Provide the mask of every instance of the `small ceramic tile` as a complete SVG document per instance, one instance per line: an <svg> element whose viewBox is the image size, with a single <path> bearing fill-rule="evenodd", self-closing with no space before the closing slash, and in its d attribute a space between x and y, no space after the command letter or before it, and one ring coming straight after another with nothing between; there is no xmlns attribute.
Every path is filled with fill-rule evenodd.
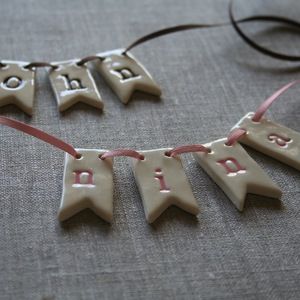
<svg viewBox="0 0 300 300"><path fill-rule="evenodd" d="M65 162L62 198L58 216L59 220L63 221L71 217L84 209L89 208L96 214L108 222L111 222L113 218L113 176L112 159L101 160L98 156L105 152L105 150L85 149L77 149L75 150L83 156L79 160L66 153Z"/></svg>
<svg viewBox="0 0 300 300"><path fill-rule="evenodd" d="M179 157L169 157L165 155L165 152L171 149L157 149L159 150L140 151L138 152L144 155L145 159L141 160L132 159L133 172L142 198L145 213L147 221L150 223L154 222L169 206L174 205L192 214L196 215L199 211L198 205L194 197L189 183L183 168L181 160Z"/></svg>
<svg viewBox="0 0 300 300"><path fill-rule="evenodd" d="M228 139L221 139L204 145L211 149L211 153L195 153L194 156L197 161L200 165L207 173L219 186L230 199L238 210L242 211L247 193L250 193L273 198L280 198L282 193L280 189L238 143L231 146L224 145Z"/></svg>
<svg viewBox="0 0 300 300"><path fill-rule="evenodd" d="M300 170L300 135L299 133L288 128L273 122L264 118L257 122L253 122L252 119L254 113L248 113L245 117L244 116L234 128L243 128L247 130L247 134L243 136L240 142L253 148L286 164L299 170Z"/></svg>
<svg viewBox="0 0 300 300"><path fill-rule="evenodd" d="M122 54L122 49L120 49L98 54L106 59L97 63L97 68L99 72L107 82L111 88L117 95L121 101L125 104L129 101L134 91L140 91L151 94L157 96L161 96L161 90L159 86L155 83L152 77L142 64L136 60L136 59L132 54L128 53L125 55Z"/></svg>
<svg viewBox="0 0 300 300"><path fill-rule="evenodd" d="M79 67L75 61L67 61L65 62L57 62L52 64L58 65L59 67L55 69L51 69L49 76L52 87L54 91L58 106L60 111L63 111L67 109L77 103L80 102L90 105L99 109L103 109L103 103L101 97L91 73L87 67L83 65Z"/></svg>
<svg viewBox="0 0 300 300"><path fill-rule="evenodd" d="M29 64L27 62L7 61L1 61L4 66L0 68L0 105L1 107L9 104L13 104L17 106L21 109L27 114L32 115L33 109L34 98L35 90L35 73L34 69L28 69L23 67Z"/></svg>

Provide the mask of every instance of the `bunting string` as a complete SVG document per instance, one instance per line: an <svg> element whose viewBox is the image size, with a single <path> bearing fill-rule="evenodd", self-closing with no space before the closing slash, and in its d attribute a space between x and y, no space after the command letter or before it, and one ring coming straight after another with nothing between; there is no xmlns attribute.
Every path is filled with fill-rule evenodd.
<svg viewBox="0 0 300 300"><path fill-rule="evenodd" d="M45 62L41 61L25 62L2 60L0 63L0 107L9 104L14 104L31 116L33 112L35 81L35 77L37 68L47 68L51 85L54 92L59 110L64 111L79 102L81 102L102 110L104 106L100 92L92 75L88 67L88 62L93 62L97 70L106 82L115 93L122 103L127 104L136 90L159 97L161 96L161 89L144 66L129 52L134 48L154 39L178 32L196 29L207 29L220 28L226 26L232 26L245 42L261 53L268 55L274 58L293 61L299 61L300 57L275 52L259 45L249 38L241 29L239 25L244 23L259 22L273 22L300 29L300 23L296 21L283 17L268 15L256 15L237 20L235 20L233 13L232 2L230 2L229 11L230 21L207 24L196 23L173 26L161 29L150 33L138 38L124 48L89 55L82 58L56 62Z"/></svg>
<svg viewBox="0 0 300 300"><path fill-rule="evenodd" d="M68 153L75 158L79 158L80 154L76 152L76 151L72 145L68 144L62 140L43 131L34 127L24 123L7 117L1 116L0 117L0 124L6 126L10 127L27 134L32 136L54 146L55 147L60 149Z"/></svg>
<svg viewBox="0 0 300 300"><path fill-rule="evenodd" d="M77 159L80 159L81 155L73 146L58 138L30 125L4 116L0 116L0 124L12 128L37 138L62 150ZM293 86L300 83L300 80L295 80L285 85L279 89L262 103L258 108L251 119L254 122L259 122L274 101L278 99L280 95L281 95ZM173 157L181 154L188 153L198 152L211 153L210 149L201 144L193 144L187 145L179 146L165 152L165 156ZM129 149L114 149L106 152L99 156L102 160L115 157L123 156L131 157L140 160L144 160L144 156L135 150ZM237 142L246 133L245 129L237 128L228 134L226 145L231 146Z"/></svg>
<svg viewBox="0 0 300 300"><path fill-rule="evenodd" d="M238 210L242 211L247 193L251 193L274 198L280 198L281 192L279 188L255 162L239 144L244 144L300 170L300 158L297 153L299 152L300 134L290 129L263 118L264 114L273 102L283 93L300 81L296 80L279 89L270 97L265 100L254 113L249 113L230 131L229 135L225 138L205 144L195 144L150 150L117 149L113 150L91 149L77 149L60 139L27 124L6 117L0 116L0 124L13 128L37 138L62 150L67 153L65 164L62 202L59 211L59 220L63 221L85 208L89 208L105 220L111 223L113 216L113 171L112 164L115 157L125 156L131 158L133 170L144 205L146 218L149 223L154 222L163 211L170 205L175 205L193 214L197 214L199 210L186 176L179 155L191 152L196 160L204 170L223 190Z"/></svg>
<svg viewBox="0 0 300 300"><path fill-rule="evenodd" d="M230 21L233 27L237 33L242 39L246 43L255 50L265 55L276 59L294 62L300 61L300 56L291 55L280 53L262 46L253 40L248 36L244 32L239 25L239 21L235 20L233 10L233 0L231 0L229 6L229 13ZM258 21L271 22L282 23L294 27L292 28L300 29L300 24L298 21L292 20L288 18L283 17L273 16L261 15L263 16L255 16L255 20Z"/></svg>

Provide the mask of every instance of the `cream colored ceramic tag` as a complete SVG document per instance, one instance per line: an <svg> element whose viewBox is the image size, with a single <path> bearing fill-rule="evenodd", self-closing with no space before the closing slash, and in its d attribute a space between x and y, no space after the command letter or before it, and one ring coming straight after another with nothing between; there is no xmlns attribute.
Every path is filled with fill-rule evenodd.
<svg viewBox="0 0 300 300"><path fill-rule="evenodd" d="M273 198L280 198L282 193L278 186L277 186L259 166L237 142L231 146L226 146L225 143L228 139L222 139L204 145L211 149L211 153L195 153L194 156L197 161L212 179L216 182L237 208L238 210L242 211L247 193L250 193Z"/></svg>
<svg viewBox="0 0 300 300"><path fill-rule="evenodd" d="M242 143L251 147L286 164L299 170L300 170L300 135L299 133L288 128L270 121L266 119L262 119L258 122L253 122L252 119L254 113L248 113L245 117L244 116L234 128L242 128L247 130L247 134L242 137L239 141Z"/></svg>
<svg viewBox="0 0 300 300"><path fill-rule="evenodd" d="M83 156L79 159L76 159L68 154L66 154L65 160L64 177L62 198L58 216L59 220L63 221L71 217L84 209L89 208L96 214L108 222L111 222L113 218L113 176L112 159L100 160L99 155L104 153L106 150L84 149L77 149L75 150Z"/></svg>
<svg viewBox="0 0 300 300"><path fill-rule="evenodd" d="M123 50L120 49L98 54L106 59L97 63L97 68L100 73L104 78L112 89L117 95L121 101L125 104L129 101L134 91L140 91L151 94L157 96L161 96L161 90L159 86L155 83L152 77L149 73L134 57L134 56L129 53L125 55L122 54Z"/></svg>
<svg viewBox="0 0 300 300"><path fill-rule="evenodd" d="M68 61L64 62L56 62L52 64L60 66L55 69L51 69L49 76L52 87L53 88L58 105L60 111L64 111L78 102L82 102L97 108L102 109L103 105L100 94L97 88L94 80L88 68L84 65L78 66L76 61Z"/></svg>
<svg viewBox="0 0 300 300"><path fill-rule="evenodd" d="M133 171L137 182L138 187L142 197L146 218L149 223L154 222L169 206L174 205L192 214L196 215L199 211L198 205L194 197L189 183L183 168L181 160L179 157L169 157L165 155L165 152L171 149L157 149L159 150L139 151L146 158L143 160L132 160Z"/></svg>
<svg viewBox="0 0 300 300"><path fill-rule="evenodd" d="M28 62L2 61L1 62L4 66L0 66L0 105L1 107L9 104L13 104L17 106L21 109L27 114L32 115L33 109L34 97L35 91L34 87L35 83L35 70L33 69L24 68L24 66L28 65Z"/></svg>

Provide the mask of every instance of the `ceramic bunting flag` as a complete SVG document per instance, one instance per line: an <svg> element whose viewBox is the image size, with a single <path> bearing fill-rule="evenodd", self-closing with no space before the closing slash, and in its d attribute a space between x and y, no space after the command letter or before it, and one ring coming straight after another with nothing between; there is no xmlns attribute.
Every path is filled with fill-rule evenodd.
<svg viewBox="0 0 300 300"><path fill-rule="evenodd" d="M234 128L243 128L248 132L240 140L240 142L253 148L256 150L274 158L290 166L300 170L300 134L297 132L264 118L263 118L258 122L251 121L254 113L248 113L245 117L244 116Z"/></svg>
<svg viewBox="0 0 300 300"><path fill-rule="evenodd" d="M50 81L55 94L58 106L60 111L63 111L67 109L77 103L80 102L90 105L99 109L103 109L103 103L99 92L97 88L94 80L89 69L84 65L77 65L76 60L63 62L53 63L59 67L57 68L52 68L49 75Z"/></svg>
<svg viewBox="0 0 300 300"><path fill-rule="evenodd" d="M66 153L65 162L62 198L58 216L59 220L63 221L71 217L84 209L88 208L107 222L112 222L113 216L113 176L112 159L101 160L98 156L105 152L105 150L83 149L76 149L77 152L81 154L81 157L77 159Z"/></svg>
<svg viewBox="0 0 300 300"><path fill-rule="evenodd" d="M226 144L227 139L221 139L204 145L210 149L211 149L211 153L195 153L194 156L197 161L206 172L219 186L231 200L238 210L242 211L247 193L250 193L273 198L281 198L281 191L278 187L259 166L238 143L228 147Z"/></svg>
<svg viewBox="0 0 300 300"><path fill-rule="evenodd" d="M198 214L199 210L198 205L194 197L189 183L183 168L180 157L170 157L165 155L165 152L172 149L157 149L159 150L139 151L144 156L144 160L132 160L133 171L140 193L142 197L146 220L150 223L154 222L169 206L174 205L194 215Z"/></svg>
<svg viewBox="0 0 300 300"><path fill-rule="evenodd" d="M35 90L35 70L24 67L29 64L27 62L1 61L0 74L0 107L10 104L13 104L17 106L29 115L32 115L33 109L34 98Z"/></svg>
<svg viewBox="0 0 300 300"><path fill-rule="evenodd" d="M103 53L98 54L99 56L105 58L97 63L97 68L99 72L119 98L124 104L128 103L132 95L135 91L139 91L151 94L157 96L161 96L161 90L159 86L155 83L152 77L146 69L136 60L132 54L128 53L124 56L121 49Z"/></svg>

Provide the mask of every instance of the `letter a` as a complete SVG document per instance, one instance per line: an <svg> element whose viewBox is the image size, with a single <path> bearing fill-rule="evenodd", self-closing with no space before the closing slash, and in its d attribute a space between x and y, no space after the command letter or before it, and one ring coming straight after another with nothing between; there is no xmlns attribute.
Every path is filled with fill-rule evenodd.
<svg viewBox="0 0 300 300"><path fill-rule="evenodd" d="M266 155L274 158L300 171L300 134L297 132L267 119L263 118L258 122L253 122L252 119L254 113L248 113L245 117L244 116L234 128L242 128L247 130L247 134L242 137L239 142L248 146Z"/></svg>

